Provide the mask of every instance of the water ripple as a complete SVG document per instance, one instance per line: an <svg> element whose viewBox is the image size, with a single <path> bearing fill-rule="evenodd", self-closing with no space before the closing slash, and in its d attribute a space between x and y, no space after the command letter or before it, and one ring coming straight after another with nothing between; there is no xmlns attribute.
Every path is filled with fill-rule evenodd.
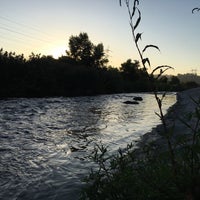
<svg viewBox="0 0 200 200"><path fill-rule="evenodd" d="M109 146L112 152L116 151L119 147L125 147L128 142L138 140L140 136L159 123L159 119L153 116L156 109L154 97L150 94L139 94L144 100L138 105L127 105L123 104L124 101L131 100L136 94L119 94L115 95L105 95L93 97L57 98L25 99L14 99L0 100L0 192L0 199L10 200L35 199L33 200L57 199L61 200L64 199L73 200L78 199L78 192L82 185L81 180L88 172L93 165L88 157L93 150L94 144L100 142ZM166 109L176 101L175 94L167 95L167 99L164 105Z"/></svg>

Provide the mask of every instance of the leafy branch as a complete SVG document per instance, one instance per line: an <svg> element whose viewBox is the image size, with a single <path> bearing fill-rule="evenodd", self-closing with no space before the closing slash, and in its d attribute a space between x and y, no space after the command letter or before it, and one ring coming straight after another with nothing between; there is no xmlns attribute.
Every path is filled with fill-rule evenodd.
<svg viewBox="0 0 200 200"><path fill-rule="evenodd" d="M137 32L137 29L141 22L142 17L140 9L138 7L141 1L137 0L132 1L132 5L130 0L125 0L125 4L128 10L129 18L130 21L129 21L132 33L133 39L140 57L140 58L142 62L143 69L147 70L147 65L146 67L147 63L150 68L151 64L150 61L148 57L144 57L144 53L145 53L147 49L152 48L154 48L160 51L159 47L155 45L151 44L146 45L143 49L142 51L139 46L139 42L142 38L142 33ZM122 6L122 1L120 0L120 6ZM136 20L135 18L136 16Z"/></svg>
<svg viewBox="0 0 200 200"><path fill-rule="evenodd" d="M151 44L146 45L143 49L142 51L139 46L139 42L142 38L142 33L137 33L137 29L140 24L142 17L141 11L140 11L139 7L140 1L138 0L124 0L125 2L126 8L127 6L129 16L130 24L131 29L134 42L140 57L142 64L144 70L147 71L147 63L150 68L151 64L149 58L143 56L147 49L152 49L152 48L156 49L160 51L159 47L155 45ZM151 73L149 74L147 73L149 78L152 82L153 86L154 95L160 112L155 114L159 116L159 117L163 125L164 129L165 136L167 140L168 147L170 154L171 163L173 167L174 175L175 177L177 169L176 165L175 156L172 144L170 138L171 133L169 135L170 130L168 130L167 124L163 113L162 104L164 97L167 94L165 93L160 98L158 94L156 82L162 75L164 73L169 69L174 69L170 66L164 65L156 67L155 67ZM123 5L122 4L121 0L119 1L120 5ZM155 76L155 73L159 74Z"/></svg>

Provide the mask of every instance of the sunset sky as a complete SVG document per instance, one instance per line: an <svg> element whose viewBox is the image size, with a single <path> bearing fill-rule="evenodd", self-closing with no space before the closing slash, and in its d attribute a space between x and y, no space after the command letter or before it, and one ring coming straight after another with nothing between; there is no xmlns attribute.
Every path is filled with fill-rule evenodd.
<svg viewBox="0 0 200 200"><path fill-rule="evenodd" d="M109 50L109 55L110 65L118 67L129 58L136 60L139 58L132 39L127 10L124 3L120 8L118 0L16 0L0 0L0 48L9 51L14 51L18 54L24 53L27 57L32 52L57 57L65 54L65 51L68 47L68 43L70 35L77 35L81 32L87 32L90 39L94 44L103 43L105 48ZM186 73L190 73L193 68L200 74L200 42L199 38L200 34L200 12L196 12L192 15L192 9L200 5L200 0L141 0L140 7L142 14L142 20L137 32L143 32L142 38L141 48L148 44L153 44L159 46L161 52L154 50L147 51L145 56L149 57L152 64L152 68L161 65L170 65L176 69L169 72L169 74Z"/></svg>

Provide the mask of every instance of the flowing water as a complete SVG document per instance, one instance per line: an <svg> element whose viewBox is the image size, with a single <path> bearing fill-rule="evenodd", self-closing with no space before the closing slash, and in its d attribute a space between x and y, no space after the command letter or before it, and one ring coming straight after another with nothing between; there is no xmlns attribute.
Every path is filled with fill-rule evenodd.
<svg viewBox="0 0 200 200"><path fill-rule="evenodd" d="M85 177L93 165L89 158L94 148L95 143L101 143L109 146L110 151L113 153L119 148L124 148L128 143L139 140L140 136L144 134L160 123L158 118L155 114L157 107L153 94L142 94L125 94L105 95L89 97L59 98L22 99L14 99L0 100L0 199L5 200L47 200L77 200L79 196L79 192L82 186L81 179ZM176 96L174 92L166 96L164 104L164 111L176 102ZM127 105L122 102L130 100L135 96L141 96L144 100L137 105Z"/></svg>

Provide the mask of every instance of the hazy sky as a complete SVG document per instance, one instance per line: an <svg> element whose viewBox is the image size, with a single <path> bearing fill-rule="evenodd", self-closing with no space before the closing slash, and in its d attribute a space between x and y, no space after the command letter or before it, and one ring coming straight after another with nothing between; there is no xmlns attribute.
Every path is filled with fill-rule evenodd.
<svg viewBox="0 0 200 200"><path fill-rule="evenodd" d="M102 42L105 48L109 50L109 55L110 65L119 67L121 63L130 58L134 60L139 59L132 39L127 10L125 6L119 7L119 0L0 0L0 46L9 51L14 51L19 54L23 53L28 56L32 52L56 56L65 55L65 51L68 47L68 43L70 35L77 35L81 32L88 33L90 40L95 44ZM200 0L141 0L140 7L142 14L142 21L137 31L143 32L143 37L140 46L143 47L147 44L151 44L158 45L162 52L158 52L154 49L146 52L146 56L150 58L152 64L152 68L159 65L170 65L176 70L167 72L172 74L183 73L191 73L191 69L197 69L200 75L200 42L199 38L200 34L200 12L192 15L192 9L200 5Z"/></svg>

